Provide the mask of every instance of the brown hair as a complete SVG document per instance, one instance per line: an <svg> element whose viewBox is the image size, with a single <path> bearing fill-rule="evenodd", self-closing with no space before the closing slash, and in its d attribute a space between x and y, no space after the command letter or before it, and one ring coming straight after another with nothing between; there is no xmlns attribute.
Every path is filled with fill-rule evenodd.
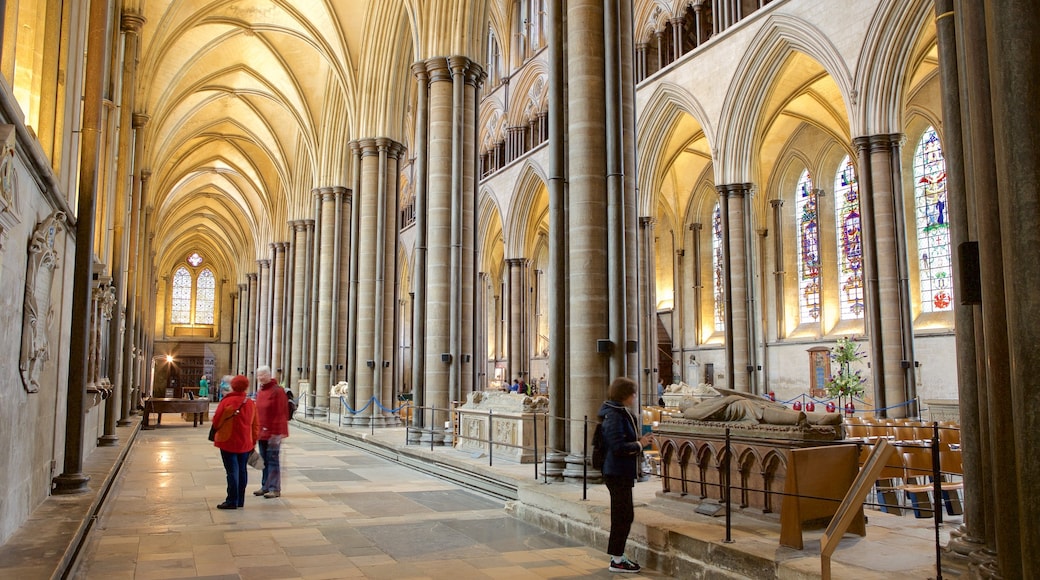
<svg viewBox="0 0 1040 580"><path fill-rule="evenodd" d="M637 387L635 381L627 377L617 377L610 385L608 389L608 399L615 402L622 403L629 397L636 393Z"/></svg>

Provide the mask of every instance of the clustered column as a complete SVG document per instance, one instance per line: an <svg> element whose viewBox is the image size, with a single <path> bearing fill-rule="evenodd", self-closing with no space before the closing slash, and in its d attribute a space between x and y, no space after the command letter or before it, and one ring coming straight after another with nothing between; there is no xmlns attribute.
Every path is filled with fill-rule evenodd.
<svg viewBox="0 0 1040 580"><path fill-rule="evenodd" d="M287 383L297 390L296 395L302 395L297 383L305 378L304 372L306 365L304 337L307 319L306 310L309 301L307 267L309 255L308 234L309 228L313 228L313 220L296 220L290 223L294 238L292 246L294 250L293 282L291 340L290 358L287 375Z"/></svg>
<svg viewBox="0 0 1040 580"><path fill-rule="evenodd" d="M1040 152L1034 136L1040 131L1040 119L1028 112L1040 96L1040 55L1036 50L1034 27L1040 16L1040 6L1029 0L983 3L958 0L935 0L944 118L943 152L947 162L951 232L954 249L955 308L962 450L966 499L964 527L953 533L949 548L969 561L971 577L1036 578L1036 555L1040 550L1040 532L1035 524L1040 515L1035 489L1040 472L1040 451L1036 435L1040 427L1036 411L1040 404L1040 349L1040 305L1030 287L1040 275L1036 254L1037 183L1040 179Z"/></svg>
<svg viewBox="0 0 1040 580"><path fill-rule="evenodd" d="M748 292L748 261L746 221L748 199L750 195L751 183L743 183L717 186L720 196L720 209L723 221L724 285L726 347L728 388L744 392L750 392L750 371L748 367L750 358L750 346L749 337L753 335L749 328L750 318L747 306Z"/></svg>
<svg viewBox="0 0 1040 580"><path fill-rule="evenodd" d="M273 282L271 292L272 311L271 316L271 346L270 365L279 379L284 380L282 356L284 316L285 312L284 301L286 254L286 243L282 242L271 244L272 250L272 261L271 276Z"/></svg>

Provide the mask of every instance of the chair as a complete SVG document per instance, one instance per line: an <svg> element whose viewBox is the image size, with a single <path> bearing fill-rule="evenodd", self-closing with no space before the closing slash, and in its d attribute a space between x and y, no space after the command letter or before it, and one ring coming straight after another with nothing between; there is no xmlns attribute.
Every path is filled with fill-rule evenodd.
<svg viewBox="0 0 1040 580"><path fill-rule="evenodd" d="M931 449L927 447L911 446L900 447L904 471L904 484L898 488L906 494L916 518L932 517L932 503L930 493L935 490L932 481L933 470Z"/></svg>

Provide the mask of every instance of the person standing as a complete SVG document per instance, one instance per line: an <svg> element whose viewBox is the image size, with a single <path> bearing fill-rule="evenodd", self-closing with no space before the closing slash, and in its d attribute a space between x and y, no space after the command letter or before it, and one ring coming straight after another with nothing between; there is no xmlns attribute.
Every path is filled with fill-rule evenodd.
<svg viewBox="0 0 1040 580"><path fill-rule="evenodd" d="M227 479L227 492L225 501L217 505L217 509L234 509L243 507L247 483L247 463L250 454L256 446L260 430L256 404L245 395L250 382L246 376L238 375L230 380L231 390L218 405L213 418L215 430L214 439L214 446L219 448Z"/></svg>
<svg viewBox="0 0 1040 580"><path fill-rule="evenodd" d="M209 391L209 383L208 379L206 375L202 375L199 382L199 397L204 399L208 399L210 394Z"/></svg>
<svg viewBox="0 0 1040 580"><path fill-rule="evenodd" d="M611 522L608 549L611 560L608 568L610 572L627 573L638 573L641 567L625 555L625 547L634 517L633 489L637 475L637 464L643 448L650 443L651 434L638 435L636 418L630 410L636 399L636 384L631 378L619 377L612 382L608 389L608 399L601 406L598 415L602 423L602 435L606 451L602 473L610 495L610 518Z"/></svg>
<svg viewBox="0 0 1040 580"><path fill-rule="evenodd" d="M256 398L260 425L259 446L261 456L264 461L261 488L252 493L267 498L280 498L280 449L282 440L288 436L288 399L282 387L273 379L270 367L261 365L256 372L258 387Z"/></svg>

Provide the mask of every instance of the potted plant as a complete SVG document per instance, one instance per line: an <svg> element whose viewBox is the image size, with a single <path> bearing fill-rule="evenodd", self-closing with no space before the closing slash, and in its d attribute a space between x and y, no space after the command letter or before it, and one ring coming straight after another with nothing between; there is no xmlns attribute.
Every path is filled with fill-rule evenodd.
<svg viewBox="0 0 1040 580"><path fill-rule="evenodd" d="M845 402L855 396L862 396L864 392L864 385L867 379L862 376L860 370L853 370L851 366L866 356L858 350L858 345L851 339L846 336L837 341L837 345L831 351L830 358L838 364L838 371L826 383L826 389L829 396L838 398L840 408L845 408Z"/></svg>

